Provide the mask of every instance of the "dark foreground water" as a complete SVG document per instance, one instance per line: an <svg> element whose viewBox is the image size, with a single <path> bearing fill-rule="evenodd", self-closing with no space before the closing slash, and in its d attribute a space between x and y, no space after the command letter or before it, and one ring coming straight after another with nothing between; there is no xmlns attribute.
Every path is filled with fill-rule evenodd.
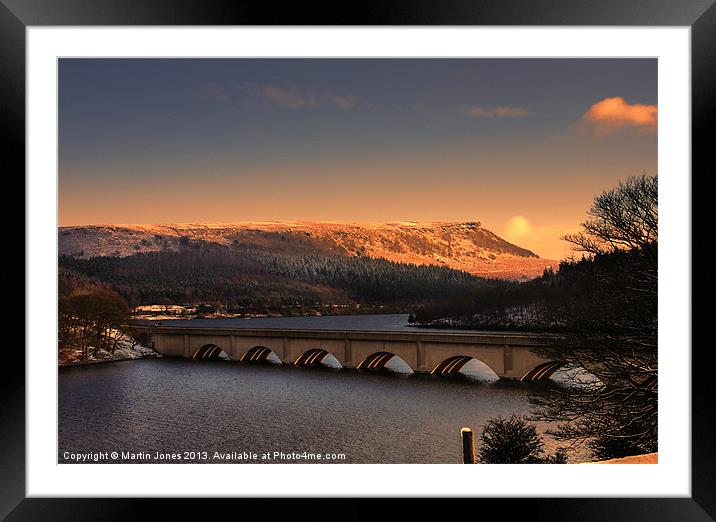
<svg viewBox="0 0 716 522"><path fill-rule="evenodd" d="M517 383L486 384L420 375L373 374L351 370L308 369L295 367L168 359L160 358L67 368L59 370L59 462L75 462L82 456L102 462L205 462L319 462L295 458L297 454L336 454L330 462L353 463L459 463L461 459L460 427L469 426L478 434L486 420L497 415L529 414L528 385ZM547 449L552 451L556 444L547 438ZM569 460L583 460L577 454ZM542 433L547 425L539 424Z"/></svg>

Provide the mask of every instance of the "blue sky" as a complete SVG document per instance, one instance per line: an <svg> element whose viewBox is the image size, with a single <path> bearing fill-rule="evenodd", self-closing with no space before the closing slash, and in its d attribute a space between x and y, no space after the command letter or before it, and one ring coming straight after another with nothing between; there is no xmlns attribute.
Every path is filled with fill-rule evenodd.
<svg viewBox="0 0 716 522"><path fill-rule="evenodd" d="M480 220L500 234L516 216L527 220L532 230L573 227L582 219L593 195L629 175L656 172L657 61L653 59L61 59L59 68L60 224L274 220L345 220L368 221L409 220ZM646 122L640 115L653 109L655 118ZM595 105L604 100L623 100L616 105Z"/></svg>

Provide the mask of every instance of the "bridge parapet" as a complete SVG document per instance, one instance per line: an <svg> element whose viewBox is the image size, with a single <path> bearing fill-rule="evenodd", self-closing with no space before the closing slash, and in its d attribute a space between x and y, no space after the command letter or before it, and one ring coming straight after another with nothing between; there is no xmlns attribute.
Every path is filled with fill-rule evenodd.
<svg viewBox="0 0 716 522"><path fill-rule="evenodd" d="M484 344L496 344L505 343L515 345L546 345L558 337L551 334L510 332L506 333L492 332L479 333L471 332L424 332L408 331L404 332L388 331L296 329L256 328L217 328L137 325L132 328L146 333L183 334L219 336L272 337L313 338L341 339L347 337L355 339L382 340L406 340L415 341Z"/></svg>
<svg viewBox="0 0 716 522"><path fill-rule="evenodd" d="M158 352L168 356L191 357L199 350L208 344L219 346L231 360L240 361L248 351L261 346L274 352L283 363L292 364L310 350L324 350L334 356L344 368L357 368L365 360L379 352L386 352L398 356L416 372L430 373L442 362L452 357L464 356L477 359L488 365L502 379L519 379L538 365L550 362L533 353L532 348L547 346L555 340L555 335L529 333L412 331L401 332L391 331L281 329L271 328L218 328L140 325L134 328L148 334Z"/></svg>

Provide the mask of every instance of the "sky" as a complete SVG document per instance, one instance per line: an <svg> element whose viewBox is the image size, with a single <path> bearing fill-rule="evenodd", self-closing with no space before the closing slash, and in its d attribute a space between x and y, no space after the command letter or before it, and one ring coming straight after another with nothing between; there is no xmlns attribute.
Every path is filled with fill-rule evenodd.
<svg viewBox="0 0 716 522"><path fill-rule="evenodd" d="M59 59L59 225L278 221L476 221L501 236L546 258L559 259L569 254L569 245L559 238L578 229L594 196L632 175L657 175L657 59Z"/></svg>

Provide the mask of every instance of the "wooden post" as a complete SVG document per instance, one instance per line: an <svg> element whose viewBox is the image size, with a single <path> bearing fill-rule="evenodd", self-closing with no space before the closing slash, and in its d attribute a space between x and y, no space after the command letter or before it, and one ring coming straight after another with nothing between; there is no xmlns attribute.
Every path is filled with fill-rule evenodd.
<svg viewBox="0 0 716 522"><path fill-rule="evenodd" d="M474 442L473 433L471 429L467 427L463 427L461 430L462 443L463 463L466 464L474 464L475 462Z"/></svg>

